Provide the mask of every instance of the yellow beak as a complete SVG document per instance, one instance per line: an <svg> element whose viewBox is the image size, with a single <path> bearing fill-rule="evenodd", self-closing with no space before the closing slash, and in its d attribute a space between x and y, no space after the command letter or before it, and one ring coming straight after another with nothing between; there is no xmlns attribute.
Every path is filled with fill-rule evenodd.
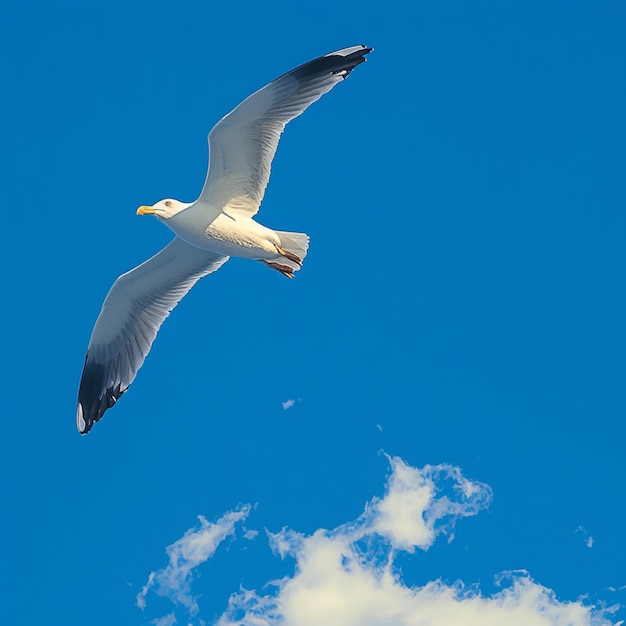
<svg viewBox="0 0 626 626"><path fill-rule="evenodd" d="M155 211L154 207L150 206L140 206L137 210L137 215L146 215L155 214Z"/></svg>

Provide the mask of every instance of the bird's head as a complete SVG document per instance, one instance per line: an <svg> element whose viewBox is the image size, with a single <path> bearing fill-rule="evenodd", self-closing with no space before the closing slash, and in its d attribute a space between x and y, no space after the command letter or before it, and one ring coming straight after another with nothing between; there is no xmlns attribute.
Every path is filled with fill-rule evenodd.
<svg viewBox="0 0 626 626"><path fill-rule="evenodd" d="M172 199L164 199L151 206L140 206L137 210L137 215L154 215L159 218L168 219L192 205Z"/></svg>

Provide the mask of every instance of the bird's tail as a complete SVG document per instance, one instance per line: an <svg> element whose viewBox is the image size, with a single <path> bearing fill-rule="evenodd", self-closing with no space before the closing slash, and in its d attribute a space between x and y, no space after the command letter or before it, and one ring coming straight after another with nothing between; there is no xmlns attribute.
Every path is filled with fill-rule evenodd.
<svg viewBox="0 0 626 626"><path fill-rule="evenodd" d="M307 234L301 233L281 231L275 231L279 237L281 242L281 247L285 250L294 254L302 261L305 257L307 253L309 244L309 237ZM296 263L289 261L288 265L293 267L293 271L297 271L299 267Z"/></svg>

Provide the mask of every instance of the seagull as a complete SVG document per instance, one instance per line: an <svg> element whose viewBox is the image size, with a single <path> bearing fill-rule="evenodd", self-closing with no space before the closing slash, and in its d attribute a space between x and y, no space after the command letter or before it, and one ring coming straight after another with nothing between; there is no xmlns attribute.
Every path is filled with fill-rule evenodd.
<svg viewBox="0 0 626 626"><path fill-rule="evenodd" d="M137 215L153 215L175 234L174 239L156 255L118 278L107 295L91 335L79 388L76 416L77 430L84 435L113 406L134 380L148 353L160 327L169 314L200 278L217 271L231 256L257 260L291 279L300 268L308 250L309 238L306 234L275 230L265 227L253 219L260 207L269 178L272 161L285 126L350 74L372 49L361 44L332 52L291 70L251 95L218 122L208 134L210 161L202 192L196 202L186 203L173 199L164 199L151 206L140 206Z"/></svg>

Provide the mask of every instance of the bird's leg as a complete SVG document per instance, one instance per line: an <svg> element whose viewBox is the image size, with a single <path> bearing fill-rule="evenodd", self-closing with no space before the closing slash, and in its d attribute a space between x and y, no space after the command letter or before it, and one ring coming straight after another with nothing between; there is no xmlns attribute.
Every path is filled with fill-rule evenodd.
<svg viewBox="0 0 626 626"><path fill-rule="evenodd" d="M262 259L260 261L267 265L269 267L278 271L282 274L288 278L292 279L294 276L293 270L288 266L274 262L270 262Z"/></svg>
<svg viewBox="0 0 626 626"><path fill-rule="evenodd" d="M302 260L298 256L291 252L285 250L276 244L274 245L278 253L295 263L300 267L302 267Z"/></svg>

